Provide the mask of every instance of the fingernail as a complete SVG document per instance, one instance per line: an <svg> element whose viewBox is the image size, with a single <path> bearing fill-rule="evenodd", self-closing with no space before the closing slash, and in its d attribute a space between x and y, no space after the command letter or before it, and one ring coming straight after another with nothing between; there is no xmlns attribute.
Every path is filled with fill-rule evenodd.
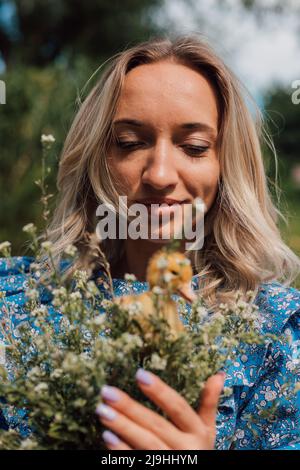
<svg viewBox="0 0 300 470"><path fill-rule="evenodd" d="M226 373L224 371L220 371L216 374L222 376L224 380L226 377Z"/></svg>
<svg viewBox="0 0 300 470"><path fill-rule="evenodd" d="M137 371L136 375L136 379L143 384L148 385L152 384L153 383L153 379L149 372L141 368Z"/></svg>
<svg viewBox="0 0 300 470"><path fill-rule="evenodd" d="M101 388L101 392L100 392L102 397L110 401L115 402L119 400L120 399L120 395L119 394L114 387L108 386L109 385L105 385Z"/></svg>
<svg viewBox="0 0 300 470"><path fill-rule="evenodd" d="M117 415L115 411L110 407L104 404L99 404L96 409L96 414L97 414L102 417L111 421L115 419Z"/></svg>
<svg viewBox="0 0 300 470"><path fill-rule="evenodd" d="M106 430L102 433L102 437L105 442L106 443L110 445L116 445L120 443L120 439L113 433L110 431Z"/></svg>

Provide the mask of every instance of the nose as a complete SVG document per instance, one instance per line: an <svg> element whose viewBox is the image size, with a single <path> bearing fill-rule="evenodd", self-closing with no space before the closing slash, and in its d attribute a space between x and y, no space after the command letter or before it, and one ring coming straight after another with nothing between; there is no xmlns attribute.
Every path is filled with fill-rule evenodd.
<svg viewBox="0 0 300 470"><path fill-rule="evenodd" d="M176 167L174 155L174 150L171 143L166 142L166 140L161 140L156 142L154 146L149 151L142 177L143 184L150 185L155 189L160 190L175 186L176 186L179 180L179 176Z"/></svg>

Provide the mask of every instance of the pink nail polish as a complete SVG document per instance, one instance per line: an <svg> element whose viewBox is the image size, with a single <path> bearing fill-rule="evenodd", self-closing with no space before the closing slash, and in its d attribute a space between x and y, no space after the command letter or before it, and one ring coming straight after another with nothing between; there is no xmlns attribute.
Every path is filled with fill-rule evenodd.
<svg viewBox="0 0 300 470"><path fill-rule="evenodd" d="M120 397L116 389L112 387L107 385L104 385L101 390L101 396L106 399L110 401L115 402L119 400L120 398Z"/></svg>
<svg viewBox="0 0 300 470"><path fill-rule="evenodd" d="M149 385L153 383L153 379L150 373L145 370L141 368L137 371L136 375L136 379L141 383L147 385Z"/></svg>
<svg viewBox="0 0 300 470"><path fill-rule="evenodd" d="M103 439L105 442L106 443L110 445L116 445L120 443L120 439L113 433L111 431L105 430L102 434Z"/></svg>

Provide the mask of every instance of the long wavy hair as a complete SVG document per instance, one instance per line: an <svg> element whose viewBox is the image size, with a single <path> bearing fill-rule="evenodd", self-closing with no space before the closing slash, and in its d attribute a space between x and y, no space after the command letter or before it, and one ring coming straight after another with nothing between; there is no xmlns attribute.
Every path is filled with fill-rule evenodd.
<svg viewBox="0 0 300 470"><path fill-rule="evenodd" d="M237 291L257 290L260 283L276 280L286 285L290 284L299 272L300 260L282 240L277 224L281 213L272 201L264 166L261 143L266 143L273 151L276 161L276 154L264 126L261 113L240 81L202 37L197 35L184 36L155 38L134 46L115 55L105 63L106 67L100 78L81 105L68 133L61 156L58 175L59 200L52 220L48 228L49 238L53 243L55 260L59 262L67 245L74 244L79 248L80 256L75 267L85 267L89 262L85 242L87 235L94 232L97 223L95 215L98 204L108 202L118 208L118 194L107 161L107 154L113 139L112 123L126 74L139 65L169 60L196 69L209 80L217 93L219 109L219 159L221 172L216 199L205 217L205 226L209 227L201 250L187 252L200 279L201 291L209 304L231 299ZM124 242L119 240L105 240L100 244L110 264L118 263L123 253ZM248 107L251 101L251 112Z"/></svg>

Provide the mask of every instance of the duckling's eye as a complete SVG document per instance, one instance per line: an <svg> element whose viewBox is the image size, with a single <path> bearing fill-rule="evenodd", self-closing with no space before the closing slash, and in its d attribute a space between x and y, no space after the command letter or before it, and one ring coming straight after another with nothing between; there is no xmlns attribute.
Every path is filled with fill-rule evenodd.
<svg viewBox="0 0 300 470"><path fill-rule="evenodd" d="M171 270L171 273L175 275L178 275L178 272L174 270Z"/></svg>

